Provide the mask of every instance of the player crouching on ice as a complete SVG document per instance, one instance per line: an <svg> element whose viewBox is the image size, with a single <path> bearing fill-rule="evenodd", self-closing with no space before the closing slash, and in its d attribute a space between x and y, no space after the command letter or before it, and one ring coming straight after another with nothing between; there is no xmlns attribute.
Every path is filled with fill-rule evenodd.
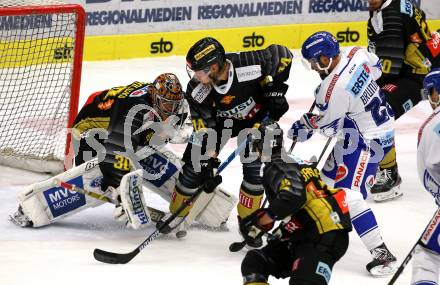
<svg viewBox="0 0 440 285"><path fill-rule="evenodd" d="M142 190L143 185L170 201L172 192L176 183L181 164L180 159L173 153L165 148L167 141L182 142L191 132L191 128L185 136L185 123L188 113L181 84L175 74L165 73L157 77L153 83L135 82L129 85L109 89L92 94L76 117L72 133L75 152L75 167L48 180L31 185L19 195L19 210L10 217L13 222L24 227L41 227L88 208L97 206L107 201L117 204L114 214L116 219L135 229L145 227L153 217L157 221L165 214L155 211L150 214L145 202ZM217 189L214 196L205 208L201 209L197 220L211 227L217 227L226 220L235 204L234 197ZM59 181L78 187L77 192L68 191L66 186L60 188ZM206 210L211 208L222 209L221 213ZM88 195L82 195L88 191Z"/></svg>
<svg viewBox="0 0 440 285"><path fill-rule="evenodd" d="M279 278L290 278L289 284L325 285L329 283L333 266L346 252L349 242L349 233L352 229L345 190L339 189L333 189L327 186L320 178L320 173L315 164L300 164L286 154L282 146L283 134L277 123L262 123L259 129L262 139L254 140L254 146L265 162L263 170L263 185L269 204L268 208L260 208L240 222L240 232L248 239L256 239L273 228L275 221L283 220L280 225L268 238L268 243L265 247L247 252L241 267L244 283L248 285L267 284L269 275ZM268 160L266 153L270 152L272 146L272 153Z"/></svg>
<svg viewBox="0 0 440 285"><path fill-rule="evenodd" d="M318 73L323 80L315 92L315 102L320 114L307 113L292 125L289 136L299 141L304 141L310 138L314 131L320 130L324 135L337 138L336 144L325 164L322 171L323 176L334 182L333 187L355 190L361 193L366 200L369 190L374 183L374 179L379 163L392 148L394 139L394 120L392 110L384 98L381 90L375 81L382 75L381 67L377 56L359 47L349 48L345 54L340 52L339 45L335 37L330 33L323 31L312 35L303 43L302 54L306 65ZM367 248L375 259L367 265L367 269L371 274L381 276L391 274L395 269L395 258L386 247L378 230L378 225L373 213L370 209L364 212L351 213L351 217L353 226Z"/></svg>
<svg viewBox="0 0 440 285"><path fill-rule="evenodd" d="M439 152L440 144L439 136L440 120L440 68L435 68L425 78L423 82L425 93L434 111L421 127L419 133L419 139L417 149L417 160L419 177L425 188L435 199L435 203L440 207L440 156ZM411 284L438 284L440 265L440 209L438 209L415 248Z"/></svg>

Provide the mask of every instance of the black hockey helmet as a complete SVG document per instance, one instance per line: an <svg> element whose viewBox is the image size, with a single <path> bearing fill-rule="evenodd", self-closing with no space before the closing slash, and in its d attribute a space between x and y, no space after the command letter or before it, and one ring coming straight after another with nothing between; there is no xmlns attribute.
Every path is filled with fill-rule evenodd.
<svg viewBox="0 0 440 285"><path fill-rule="evenodd" d="M204 69L209 66L213 64L218 63L220 68L222 68L225 61L225 51L222 45L215 39L211 37L205 37L195 43L189 50L186 57L187 64L187 68L196 71Z"/></svg>

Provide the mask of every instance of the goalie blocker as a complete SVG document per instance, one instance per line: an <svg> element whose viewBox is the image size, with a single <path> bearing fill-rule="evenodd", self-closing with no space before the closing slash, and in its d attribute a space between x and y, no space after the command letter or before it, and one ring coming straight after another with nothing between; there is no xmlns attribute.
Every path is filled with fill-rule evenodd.
<svg viewBox="0 0 440 285"><path fill-rule="evenodd" d="M116 198L120 196L120 203L115 210L115 219L121 220L134 229L139 229L150 223L151 218L141 190L143 185L156 193L170 203L171 195L175 185L181 165L180 159L172 152L164 148L162 152L156 152L139 162L145 173L141 170L134 171L125 175L117 189L109 189L104 194L101 190L102 173L99 168L97 159L91 160L45 181L33 184L18 195L19 205L18 211L10 216L11 221L22 227L40 227L50 224L88 208L102 205L104 201L80 193L67 190L57 185L57 181L63 181L99 195ZM196 214L196 218L202 225L215 228L221 226L228 218L237 201L236 197L218 188L203 207Z"/></svg>

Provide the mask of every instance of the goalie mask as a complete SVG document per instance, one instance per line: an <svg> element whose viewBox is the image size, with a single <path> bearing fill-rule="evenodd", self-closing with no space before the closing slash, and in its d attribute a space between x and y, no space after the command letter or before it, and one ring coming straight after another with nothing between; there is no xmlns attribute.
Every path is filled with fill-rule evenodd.
<svg viewBox="0 0 440 285"><path fill-rule="evenodd" d="M162 119L165 119L172 115L177 115L181 109L184 101L184 94L180 83L176 75L169 73L165 73L160 75L154 80L153 84L156 90L156 95L154 99L154 107L159 114L161 115Z"/></svg>

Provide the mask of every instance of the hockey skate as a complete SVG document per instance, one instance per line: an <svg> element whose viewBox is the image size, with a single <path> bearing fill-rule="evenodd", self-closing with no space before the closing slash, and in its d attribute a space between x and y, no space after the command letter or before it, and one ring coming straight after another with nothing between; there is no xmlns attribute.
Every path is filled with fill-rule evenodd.
<svg viewBox="0 0 440 285"><path fill-rule="evenodd" d="M373 256L373 261L369 262L366 266L366 268L373 276L378 277L384 277L393 274L397 269L396 259L387 248L384 243L370 251Z"/></svg>
<svg viewBox="0 0 440 285"><path fill-rule="evenodd" d="M33 226L33 222L23 213L21 206L19 206L18 210L13 214L9 216L9 220L18 226L23 227L31 227Z"/></svg>
<svg viewBox="0 0 440 285"><path fill-rule="evenodd" d="M403 195L402 191L400 189L400 185L402 181L400 176L398 173L397 164L395 167L388 169L382 169L377 172L376 177L376 182L373 186L370 191L375 202L382 202L399 198Z"/></svg>

